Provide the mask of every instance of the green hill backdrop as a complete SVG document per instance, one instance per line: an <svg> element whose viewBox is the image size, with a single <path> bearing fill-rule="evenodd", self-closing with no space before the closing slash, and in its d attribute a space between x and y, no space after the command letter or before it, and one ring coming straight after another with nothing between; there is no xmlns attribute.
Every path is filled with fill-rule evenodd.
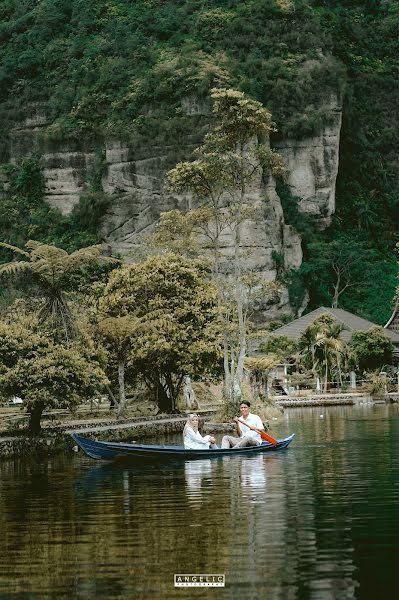
<svg viewBox="0 0 399 600"><path fill-rule="evenodd" d="M181 110L181 98L207 99L211 86L234 87L262 102L271 111L278 128L273 142L285 137L300 139L317 132L325 116L322 100L332 93L342 101L343 111L335 214L332 224L324 230L298 210L297 200L283 182L277 182L286 222L295 226L303 239L304 263L298 271L286 273L282 265L280 276L289 286L292 307L299 307L307 291L310 309L332 302L337 263L350 273L349 284L339 297L339 306L383 325L387 319L394 299L397 270L395 246L398 240L399 210L399 2L387 0L309 0L193 0L174 2L158 0L0 0L0 161L8 188L0 198L0 238L10 243L22 243L30 238L51 241L70 250L98 239L100 222L108 203L101 190L101 140L106 136L127 136L143 147L149 140L161 146L171 139L196 142L210 121L205 113L189 118ZM68 216L63 216L43 203L44 183L39 157L29 156L20 165L10 165L12 150L9 134L33 103L44 105L51 121L44 134L54 145L73 138L99 147L96 164L91 174L91 191Z"/></svg>

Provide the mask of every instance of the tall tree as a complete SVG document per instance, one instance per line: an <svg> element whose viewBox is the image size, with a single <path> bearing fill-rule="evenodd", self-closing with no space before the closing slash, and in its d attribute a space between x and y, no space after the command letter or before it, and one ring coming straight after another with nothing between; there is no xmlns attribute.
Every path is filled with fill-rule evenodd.
<svg viewBox="0 0 399 600"><path fill-rule="evenodd" d="M342 298L353 288L359 289L367 286L368 280L367 272L363 266L376 262L380 259L377 252L369 247L365 242L357 241L345 235L329 242L312 242L308 248L311 258L305 261L299 270L305 277L310 288L316 288L320 302L326 303L335 309L342 304Z"/></svg>
<svg viewBox="0 0 399 600"><path fill-rule="evenodd" d="M339 337L344 328L344 326L336 321L333 317L327 314L322 314L310 325L306 329L301 336L298 342L298 362L306 368L311 370L315 378L320 377L324 382L324 391L327 391L331 377L336 376L342 386L342 372L347 370L348 359L347 343Z"/></svg>
<svg viewBox="0 0 399 600"><path fill-rule="evenodd" d="M130 367L139 373L156 398L161 409L168 412L176 410L176 401L180 392L184 376L188 374L192 377L218 373L220 363L219 331L217 325L216 291L211 283L206 280L207 268L203 261L187 259L172 252L159 256L151 257L142 263L124 266L111 274L100 303L100 309L103 314L119 319L127 316L134 322L140 324L125 337L132 349L127 360Z"/></svg>
<svg viewBox="0 0 399 600"><path fill-rule="evenodd" d="M387 365L392 364L394 346L382 327L370 327L370 330L365 332L359 331L353 333L350 343L350 347L353 354L353 360L355 364L362 372L380 369Z"/></svg>
<svg viewBox="0 0 399 600"><path fill-rule="evenodd" d="M229 306L224 313L223 342L224 346L224 382L225 396L231 399L240 388L247 349L247 319L250 288L244 280L244 261L247 252L242 245L242 231L244 223L255 218L261 209L263 199L254 190L270 172L281 175L284 171L281 157L270 149L268 139L270 132L274 130L271 113L258 102L247 97L241 92L229 89L213 89L211 95L216 124L212 131L206 135L202 145L194 151L195 161L180 163L168 173L171 190L177 192L190 191L202 208L197 211L190 223L192 232L202 234L203 246L211 252L213 259L213 276L217 284L219 308L222 314L222 306ZM233 299L238 336L231 335L231 313ZM230 240L233 248L233 254L230 258L225 250L227 236ZM231 282L227 287L225 277L228 272Z"/></svg>

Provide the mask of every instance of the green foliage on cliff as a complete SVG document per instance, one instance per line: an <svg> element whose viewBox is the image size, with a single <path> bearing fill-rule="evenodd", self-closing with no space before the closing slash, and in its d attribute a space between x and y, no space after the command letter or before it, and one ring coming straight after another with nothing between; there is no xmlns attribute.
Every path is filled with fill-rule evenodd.
<svg viewBox="0 0 399 600"><path fill-rule="evenodd" d="M397 265L394 250L399 230L399 191L398 187L399 117L399 7L397 2L373 0L360 2L355 0L316 0L314 5L320 16L322 29L330 34L332 43L332 53L346 66L348 83L344 99L340 151L340 163L336 191L337 210L333 225L323 236L325 244L344 236L356 246L369 247L369 259L359 256L362 266L365 285L351 288L342 298L341 306L380 324L385 323L393 306L396 285ZM317 304L320 290L316 289L313 306Z"/></svg>
<svg viewBox="0 0 399 600"><path fill-rule="evenodd" d="M175 143L177 147L197 142L197 136L212 118L207 99L211 86L232 87L244 91L270 109L278 126L277 136L304 137L318 131L332 95L343 101L343 119L337 187L337 214L331 229L318 233L310 219L303 216L288 196L284 207L289 219L304 238L305 272L291 274L291 298L299 306L308 288L311 308L327 301L324 284L307 276L317 260L316 250L343 236L370 251L374 258L365 261L365 271L373 284L368 291L344 291L339 304L381 324L389 314L389 297L394 295L395 268L393 251L399 227L398 157L399 97L399 11L397 2L386 0L227 0L184 0L178 3L167 0L41 0L4 0L0 9L0 163L9 160L8 131L39 103L45 106L51 125L44 131L48 139L78 138L100 138L104 135L130 135L138 145ZM68 220L52 212L38 197L15 194L2 209L0 230L13 232L9 242L21 244L31 237L54 242L71 250L97 241L99 223L105 203L98 185L100 179L94 172L91 187L95 195L85 199ZM101 216L87 223L83 216L95 213ZM379 298L381 288L385 295L383 309Z"/></svg>
<svg viewBox="0 0 399 600"><path fill-rule="evenodd" d="M101 132L125 132L126 128L143 129L148 133L182 127L181 99L195 93L204 97L213 84L228 84L240 87L269 107L284 133L307 134L315 130L323 117L320 101L329 91L343 87L343 68L330 53L330 42L320 26L320 20L314 10L303 2L247 1L236 0L214 1L193 0L180 2L164 0L72 0L67 3L57 0L27 1L8 0L0 6L0 102L10 122L15 108L18 115L32 102L45 102L50 109L52 122L49 133L56 137L76 134L95 135Z"/></svg>
<svg viewBox="0 0 399 600"><path fill-rule="evenodd" d="M28 239L36 239L49 243L55 243L68 251L72 251L99 241L99 230L102 218L108 205L108 198L101 191L90 191L82 196L70 215L64 216L58 210L51 207L44 201L45 181L38 156L28 155L17 165L6 164L0 167L0 176L2 172L9 182L7 191L0 197L0 240L15 245L23 245ZM7 260L8 256L4 251L0 251L1 260Z"/></svg>

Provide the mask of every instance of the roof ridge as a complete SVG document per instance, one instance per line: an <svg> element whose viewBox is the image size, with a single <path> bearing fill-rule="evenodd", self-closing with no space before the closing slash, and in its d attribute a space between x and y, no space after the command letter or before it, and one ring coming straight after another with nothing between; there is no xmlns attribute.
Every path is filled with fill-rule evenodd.
<svg viewBox="0 0 399 600"><path fill-rule="evenodd" d="M321 306L282 326L273 331L270 335L280 336L281 335L286 336L290 339L298 339L305 329L308 326L319 316L324 313L334 318L340 324L344 326L343 335L350 338L355 331L367 331L372 327L381 327L388 337L397 345L399 341L399 332L383 327L366 319L344 309Z"/></svg>
<svg viewBox="0 0 399 600"><path fill-rule="evenodd" d="M340 309L331 307L331 308L328 309L329 314L333 316L335 320L339 321L340 323L344 325L344 326L347 330L354 331L354 329L349 325L341 318L339 317L331 311L337 310L341 310L351 316L355 316L357 315L353 315L347 311L343 310L345 309Z"/></svg>

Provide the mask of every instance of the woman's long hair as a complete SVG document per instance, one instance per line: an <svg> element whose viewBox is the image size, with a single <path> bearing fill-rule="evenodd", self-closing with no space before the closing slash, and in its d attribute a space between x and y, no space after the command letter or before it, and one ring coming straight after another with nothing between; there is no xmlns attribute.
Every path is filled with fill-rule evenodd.
<svg viewBox="0 0 399 600"><path fill-rule="evenodd" d="M184 427L183 432L183 437L186 433L186 431L188 427L191 427L195 432L198 431L198 423L194 424L193 422L193 418L196 417L199 421L199 417L197 414L193 413L188 415L187 420Z"/></svg>

